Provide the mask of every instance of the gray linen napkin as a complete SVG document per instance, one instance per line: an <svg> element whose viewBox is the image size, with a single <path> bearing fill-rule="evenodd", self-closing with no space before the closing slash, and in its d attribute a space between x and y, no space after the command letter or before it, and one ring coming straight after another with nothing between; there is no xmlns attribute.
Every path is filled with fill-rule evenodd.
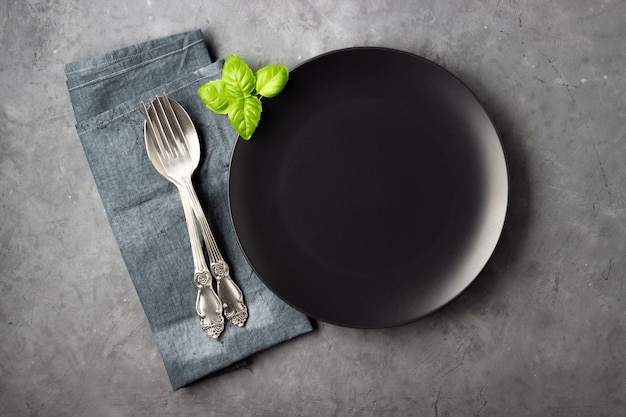
<svg viewBox="0 0 626 417"><path fill-rule="evenodd" d="M76 128L116 240L149 322L173 388L177 389L214 372L229 367L254 353L312 330L309 319L282 302L262 284L246 260L238 244L230 221L227 198L227 179L230 156L237 136L225 116L217 116L210 112L198 97L197 90L204 83L221 76L222 60L212 62L200 32L196 30L150 41L65 65L67 84L76 118ZM182 208L177 189L157 173L148 160L143 141L143 117L139 105L164 92L186 107L199 132L203 156L194 177L197 192L225 257L230 262L232 275L244 293L250 316L243 329L228 324L219 340L211 339L202 332L195 309L196 288L192 281L193 262Z"/></svg>

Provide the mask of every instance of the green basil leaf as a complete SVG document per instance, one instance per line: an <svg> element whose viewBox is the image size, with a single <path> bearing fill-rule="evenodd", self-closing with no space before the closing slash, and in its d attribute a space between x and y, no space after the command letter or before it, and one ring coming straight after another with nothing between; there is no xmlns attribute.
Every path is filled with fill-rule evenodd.
<svg viewBox="0 0 626 417"><path fill-rule="evenodd" d="M274 97L280 93L284 88L289 78L289 72L286 66L282 65L273 65L264 67L258 70L256 74L256 90L258 94L269 98Z"/></svg>
<svg viewBox="0 0 626 417"><path fill-rule="evenodd" d="M233 94L229 89L226 83L222 80L213 80L201 86L198 91L201 99L209 109L218 114L226 114L233 98Z"/></svg>
<svg viewBox="0 0 626 417"><path fill-rule="evenodd" d="M255 96L250 96L246 97L237 97L232 102L228 112L228 117L231 123L239 135L245 140L249 140L256 129L261 118L262 104L260 100Z"/></svg>
<svg viewBox="0 0 626 417"><path fill-rule="evenodd" d="M235 87L244 95L252 94L256 84L256 78L253 72L250 68L241 58L236 55L232 54L226 60L223 67L222 76L222 80Z"/></svg>
<svg viewBox="0 0 626 417"><path fill-rule="evenodd" d="M250 140L260 121L262 109L262 105L258 95L270 98L276 96L284 89L289 77L289 70L283 65L276 65L264 67L257 71L256 75L241 58L233 54L226 59L223 67L221 80L213 80L201 86L198 91L200 97L209 109L218 114L228 114L228 118L239 135L246 140Z"/></svg>

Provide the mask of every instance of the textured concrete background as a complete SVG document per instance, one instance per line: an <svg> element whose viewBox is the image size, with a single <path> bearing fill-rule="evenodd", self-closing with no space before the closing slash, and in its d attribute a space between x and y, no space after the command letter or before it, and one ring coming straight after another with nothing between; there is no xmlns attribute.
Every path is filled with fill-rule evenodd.
<svg viewBox="0 0 626 417"><path fill-rule="evenodd" d="M354 0L244 1L2 0L0 10L0 416L169 416L173 415L304 416L626 416L626 31L626 0L498 0L464 1ZM201 27L215 56L238 53L255 67L280 62L290 66L327 50L358 45L386 46L414 52L443 65L467 83L487 109L500 132L510 165L511 208L501 243L480 278L454 303L426 319L394 329L369 331L347 329L319 323L315 332L254 356L249 366L173 393L142 310L117 249L74 127L73 115L65 83L62 64L149 39Z"/></svg>

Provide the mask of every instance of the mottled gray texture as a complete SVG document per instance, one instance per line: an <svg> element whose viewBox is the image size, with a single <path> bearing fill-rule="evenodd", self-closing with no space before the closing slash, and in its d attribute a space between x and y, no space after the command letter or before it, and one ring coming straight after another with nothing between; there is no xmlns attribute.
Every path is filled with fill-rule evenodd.
<svg viewBox="0 0 626 417"><path fill-rule="evenodd" d="M151 416L155 415L382 416L410 415L607 416L626 415L626 163L626 2L569 0L541 1L330 0L249 2L244 0L171 2L161 1L8 1L0 2L0 341L0 416L27 415ZM361 331L320 324L316 331L256 355L248 367L172 392L148 324L111 231L76 131L63 68L65 63L154 38L201 27L216 58L237 52L255 67L278 62L291 66L322 52L354 45L388 46L419 54L446 67L467 83L487 109L502 136L511 174L511 207L502 240L486 270L462 296L440 312L416 323L388 330Z"/></svg>

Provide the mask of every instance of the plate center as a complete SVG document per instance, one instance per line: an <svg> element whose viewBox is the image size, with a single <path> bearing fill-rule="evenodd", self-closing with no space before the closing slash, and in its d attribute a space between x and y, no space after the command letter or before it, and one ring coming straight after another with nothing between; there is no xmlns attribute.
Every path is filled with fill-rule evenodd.
<svg viewBox="0 0 626 417"><path fill-rule="evenodd" d="M295 243L314 260L333 270L347 273L376 274L395 266L402 267L408 262L415 262L420 253L425 253L441 232L448 215L448 208L452 203L449 191L452 186L449 163L439 143L426 133L429 129L415 126L416 115L407 110L398 109L397 104L373 99L363 99L349 103L343 102L323 108L291 138L285 164L281 173L280 202L285 223ZM387 122L380 123L381 114Z"/></svg>

